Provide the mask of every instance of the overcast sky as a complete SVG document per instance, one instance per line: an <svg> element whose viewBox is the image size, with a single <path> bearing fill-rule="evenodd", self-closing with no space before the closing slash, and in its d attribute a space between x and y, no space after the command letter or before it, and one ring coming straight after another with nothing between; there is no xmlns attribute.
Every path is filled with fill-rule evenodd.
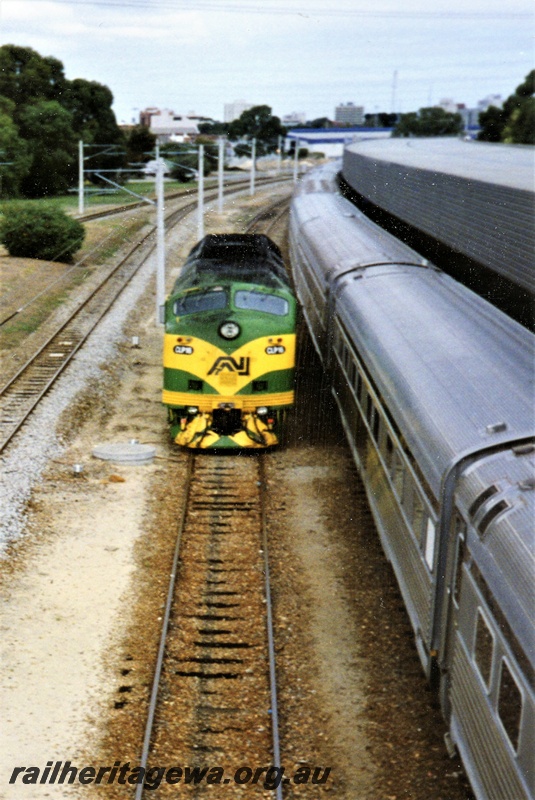
<svg viewBox="0 0 535 800"><path fill-rule="evenodd" d="M268 104L279 117L295 111L306 113L307 118L333 117L336 104L351 102L365 107L366 114L381 111L409 112L448 98L474 108L479 100L493 93L508 97L533 67L533 9L531 0L331 0L79 0L0 0L0 44L10 43L33 48L44 56L54 56L63 63L67 79L82 78L108 85L114 96L114 109L118 123L136 121L141 108L155 106L185 113L193 111L222 121L224 104L241 98L252 104Z"/></svg>

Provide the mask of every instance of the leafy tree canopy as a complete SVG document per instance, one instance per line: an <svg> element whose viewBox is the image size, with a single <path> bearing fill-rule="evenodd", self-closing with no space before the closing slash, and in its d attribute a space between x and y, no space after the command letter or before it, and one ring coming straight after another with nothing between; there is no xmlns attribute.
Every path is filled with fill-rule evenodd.
<svg viewBox="0 0 535 800"><path fill-rule="evenodd" d="M223 136L228 134L229 127L229 123L220 122L216 121L211 121L209 122L205 122L199 123L198 127L200 134L207 134L212 135Z"/></svg>
<svg viewBox="0 0 535 800"><path fill-rule="evenodd" d="M532 70L509 98L504 103L502 109L492 106L478 116L481 130L478 136L479 140L491 142L502 142L518 144L535 144L535 70Z"/></svg>
<svg viewBox="0 0 535 800"><path fill-rule="evenodd" d="M199 159L198 148L188 143L170 143L163 144L160 149L160 153L170 167L171 177L182 182L189 182L197 177L199 166ZM203 175L208 176L217 164L218 147L209 137L198 136L195 144L204 144Z"/></svg>
<svg viewBox="0 0 535 800"><path fill-rule="evenodd" d="M42 57L32 49L9 44L0 47L0 94L14 101L16 108L21 108L38 100L60 100L67 84L62 63L53 57Z"/></svg>
<svg viewBox="0 0 535 800"><path fill-rule="evenodd" d="M130 130L127 140L127 157L129 164L147 163L153 156L152 154L155 147L157 137L145 126L141 125L137 125Z"/></svg>
<svg viewBox="0 0 535 800"><path fill-rule="evenodd" d="M124 136L117 124L112 109L113 95L105 85L80 79L70 81L65 78L63 64L53 57L44 57L32 49L9 44L0 47L0 110L8 119L2 119L2 127L8 129L3 133L13 144L18 134L20 146L11 147L17 167L11 166L9 175L2 169L3 182L2 189L4 194L15 195L20 192L29 197L39 197L63 192L75 184L77 176L78 139L90 144L114 145L115 155L104 155L102 148L90 163L97 170L110 169L115 170L124 166L126 157Z"/></svg>
<svg viewBox="0 0 535 800"><path fill-rule="evenodd" d="M317 128L325 128L325 129L333 127L333 123L330 119L326 117L321 117L323 118L318 118L313 120L308 124L304 127Z"/></svg>
<svg viewBox="0 0 535 800"><path fill-rule="evenodd" d="M27 143L20 136L18 130L11 116L2 110L3 103L0 101L0 160L1 164L0 169L0 191L13 197L19 194L22 180L29 170L32 160Z"/></svg>
<svg viewBox="0 0 535 800"><path fill-rule="evenodd" d="M20 131L27 144L31 157L30 168L21 181L22 192L27 197L43 197L67 192L70 187L75 184L78 169L77 158L77 138L72 127L72 116L56 101L41 101L25 107L20 115Z"/></svg>
<svg viewBox="0 0 535 800"><path fill-rule="evenodd" d="M257 154L261 155L270 152L274 152L278 146L278 137L286 135L286 130L278 117L272 115L270 106L260 105L244 111L238 119L229 124L228 136L231 141L236 141L240 139L246 139L250 141L254 138L257 143Z"/></svg>
<svg viewBox="0 0 535 800"><path fill-rule="evenodd" d="M396 124L392 134L395 137L407 137L411 136L424 137L455 135L462 133L464 125L460 114L448 112L439 107L420 108L419 112L411 112L407 114L402 114Z"/></svg>

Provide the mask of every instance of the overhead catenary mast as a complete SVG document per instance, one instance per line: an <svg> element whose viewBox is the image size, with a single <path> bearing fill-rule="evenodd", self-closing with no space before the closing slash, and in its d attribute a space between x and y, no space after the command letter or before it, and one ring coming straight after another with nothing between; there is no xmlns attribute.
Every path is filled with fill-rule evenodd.
<svg viewBox="0 0 535 800"><path fill-rule="evenodd" d="M392 94L391 113L396 114L397 112L397 85L398 73L397 69L393 72L392 87Z"/></svg>

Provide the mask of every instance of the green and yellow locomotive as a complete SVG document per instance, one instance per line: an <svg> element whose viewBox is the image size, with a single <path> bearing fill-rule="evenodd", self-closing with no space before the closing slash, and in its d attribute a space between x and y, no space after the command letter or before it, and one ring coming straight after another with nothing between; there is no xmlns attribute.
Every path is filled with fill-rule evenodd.
<svg viewBox="0 0 535 800"><path fill-rule="evenodd" d="M267 236L255 234L216 234L206 236L191 251L166 303L165 320L163 403L167 406L172 437L177 444L190 448L265 448L279 443L284 424L285 413L294 403L296 300L290 287L280 251Z"/></svg>

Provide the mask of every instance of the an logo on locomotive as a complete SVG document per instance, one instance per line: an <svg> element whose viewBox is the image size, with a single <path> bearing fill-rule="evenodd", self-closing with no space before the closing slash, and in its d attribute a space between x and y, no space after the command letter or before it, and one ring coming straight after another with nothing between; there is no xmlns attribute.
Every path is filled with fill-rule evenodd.
<svg viewBox="0 0 535 800"><path fill-rule="evenodd" d="M241 357L238 362L231 356L222 356L217 358L210 370L209 370L208 375L218 375L225 370L231 372L235 372L240 375L249 375L250 359L249 357Z"/></svg>

